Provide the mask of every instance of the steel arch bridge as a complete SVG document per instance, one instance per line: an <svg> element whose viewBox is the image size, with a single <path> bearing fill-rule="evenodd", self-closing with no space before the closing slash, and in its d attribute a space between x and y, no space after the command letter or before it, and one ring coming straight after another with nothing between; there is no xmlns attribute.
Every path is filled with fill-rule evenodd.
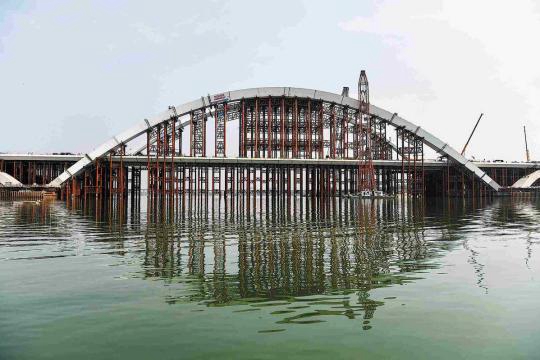
<svg viewBox="0 0 540 360"><path fill-rule="evenodd" d="M262 87L224 92L208 96L177 106L172 106L166 111L149 119L145 119L123 132L113 137L85 155L51 182L49 186L60 187L69 180L79 177L94 166L96 162L108 156L137 155L145 154L149 158L173 159L188 156L192 158L225 158L227 151L227 124L231 121L239 121L239 159L258 159L259 163L278 159L305 160L306 163L342 160L348 162L355 161L360 164L360 174L367 160L400 160L415 163L415 172L407 175L409 181L421 183L421 174L416 172L416 165L423 164L423 146L427 146L448 159L453 164L491 190L498 191L500 186L482 170L441 139L417 125L402 118L397 114L348 96L348 91L338 94L311 89L288 87ZM207 123L214 118L214 154L207 154L206 145L208 134ZM127 146L146 136L146 144L129 150ZM189 141L190 154L182 154L182 141ZM387 133L387 129L396 129L396 141L392 143ZM189 128L189 138L183 133ZM404 178L402 170L401 180L403 184Z"/></svg>

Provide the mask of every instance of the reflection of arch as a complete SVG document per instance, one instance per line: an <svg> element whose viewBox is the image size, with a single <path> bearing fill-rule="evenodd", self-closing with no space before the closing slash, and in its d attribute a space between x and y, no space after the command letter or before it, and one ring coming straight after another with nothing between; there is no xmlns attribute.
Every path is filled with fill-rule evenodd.
<svg viewBox="0 0 540 360"><path fill-rule="evenodd" d="M352 98L332 93L309 89L285 87L263 87L226 92L206 97L175 107L152 118L140 122L131 128L112 138L87 154L49 184L51 186L60 186L72 176L76 176L96 159L146 133L150 129L177 116L181 118L191 113L204 111L217 105L247 99L271 97L276 98L293 98L314 100L358 111L359 107L359 101ZM478 178L494 190L499 190L500 186L483 171L466 159L454 149L435 136L416 125L400 117L396 113L392 113L370 104L369 111L371 115L396 128L406 130L421 139L423 143L466 169L470 173ZM180 127L188 126L189 121L180 121Z"/></svg>
<svg viewBox="0 0 540 360"><path fill-rule="evenodd" d="M534 183L540 179L540 170L538 170L534 172L521 178L512 185L512 188L527 188L532 187Z"/></svg>

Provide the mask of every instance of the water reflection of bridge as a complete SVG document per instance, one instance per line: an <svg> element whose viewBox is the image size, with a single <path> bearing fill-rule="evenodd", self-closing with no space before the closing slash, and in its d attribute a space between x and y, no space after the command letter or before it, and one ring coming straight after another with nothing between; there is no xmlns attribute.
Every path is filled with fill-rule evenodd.
<svg viewBox="0 0 540 360"><path fill-rule="evenodd" d="M281 207L275 204L254 208L228 208L215 196L216 202L204 211L195 207L185 212L170 212L166 209L148 212L137 205L112 203L80 202L70 210L84 215L107 235L94 238L120 257L130 254L130 261L142 265L134 276L146 279L159 279L172 287L165 299L169 304L195 302L209 307L238 305L244 311L245 306L257 309L275 305L281 322L314 322L326 315L337 315L363 319L366 330L376 310L385 301L372 295L374 289L396 285L404 285L421 278L423 270L439 268L439 256L462 244L477 279L477 285L487 291L486 268L474 243L463 235L476 213L483 212L490 215L483 219L492 225L509 223L533 225L534 210L529 211L530 206L508 201L495 203L448 201L427 205L420 201L385 201L365 202L354 198L312 203L309 199ZM54 213L46 205L21 207L20 221L30 218L54 225ZM525 262L530 257L532 240L527 242Z"/></svg>
<svg viewBox="0 0 540 360"><path fill-rule="evenodd" d="M182 285L177 294L172 294L165 300L170 303L197 301L210 306L247 304L255 307L268 302L288 303L292 306L307 306L330 301L335 302L335 311L326 315L341 315L364 318L367 323L382 302L371 299L369 294L372 289L411 282L419 277L414 272L438 266L431 261L437 254L437 249L428 247L424 234L424 203L415 201L402 203L391 201L367 202L351 199L311 203L310 199L282 206L277 203L264 204L256 209L244 207L230 211L223 202L218 204L216 195L214 205L203 211L194 207L184 213L163 211L146 213L136 207L113 205L114 210L101 209L100 221L108 221L141 224L144 230L144 258L142 262L142 273L145 278L155 278ZM96 215L94 205L80 205L88 215ZM286 317L283 321L299 322L315 320L302 318ZM324 315L315 311L313 317ZM118 214L118 210L124 211L123 215ZM316 296L325 295L324 300Z"/></svg>
<svg viewBox="0 0 540 360"><path fill-rule="evenodd" d="M212 306L247 304L258 306L261 302L276 301L296 306L313 305L319 302L334 302L335 311L328 315L344 315L350 317L362 317L367 321L372 318L377 306L383 303L371 299L368 292L374 288L406 283L414 279L413 272L427 266L428 251L421 229L422 205L410 203L410 207L397 208L389 202L361 203L353 201L340 201L321 208L317 206L310 208L305 204L289 211L262 211L246 216L230 215L217 212L194 217L186 216L172 222L166 217L165 222L149 223L146 231L144 271L145 276L181 280L192 290L168 297L167 302L199 301ZM312 318L303 314L300 318L283 314L285 322L304 322L325 314L314 312ZM357 299L352 302L344 294L357 294ZM332 300L315 296L333 294Z"/></svg>

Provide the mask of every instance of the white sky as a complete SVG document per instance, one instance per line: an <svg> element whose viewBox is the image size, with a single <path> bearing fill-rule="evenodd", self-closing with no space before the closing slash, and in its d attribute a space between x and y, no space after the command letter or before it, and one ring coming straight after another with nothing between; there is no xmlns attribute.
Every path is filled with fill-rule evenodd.
<svg viewBox="0 0 540 360"><path fill-rule="evenodd" d="M532 1L463 1L459 0L357 1L326 2L320 1L233 1L162 2L134 1L22 1L1 0L0 8L0 152L87 151L136 122L166 109L210 93L259 86L297 86L337 92L345 85L355 89L360 69L366 69L370 82L371 102L422 126L460 150L479 115L486 113L466 153L477 158L524 160L522 126L527 125L532 158L540 159L540 104L540 51L535 44L540 31L540 4Z"/></svg>

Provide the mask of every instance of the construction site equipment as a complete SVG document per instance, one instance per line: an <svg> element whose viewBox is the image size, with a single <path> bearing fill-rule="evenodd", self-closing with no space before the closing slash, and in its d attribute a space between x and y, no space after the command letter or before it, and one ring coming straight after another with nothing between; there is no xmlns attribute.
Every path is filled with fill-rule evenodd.
<svg viewBox="0 0 540 360"><path fill-rule="evenodd" d="M478 125L483 115L483 113L481 113L470 135L468 139L461 152L462 157L465 153L467 147L472 137L475 132Z"/></svg>
<svg viewBox="0 0 540 360"><path fill-rule="evenodd" d="M527 127L523 126L524 134L525 145L526 155L526 161L529 162L530 162L530 155L528 147L527 137L526 128Z"/></svg>

